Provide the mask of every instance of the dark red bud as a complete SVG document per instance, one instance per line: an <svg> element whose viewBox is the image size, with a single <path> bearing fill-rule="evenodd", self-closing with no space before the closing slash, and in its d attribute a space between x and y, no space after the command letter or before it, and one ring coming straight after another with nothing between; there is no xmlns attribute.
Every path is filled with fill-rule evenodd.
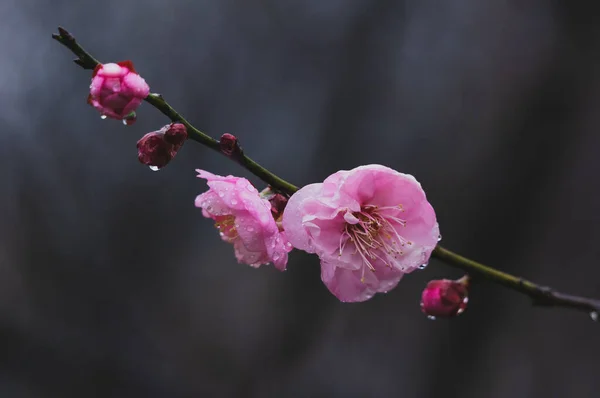
<svg viewBox="0 0 600 398"><path fill-rule="evenodd" d="M271 212L275 220L276 220L282 215L286 205L287 205L288 199L287 197L281 194L277 193L268 199L271 204Z"/></svg>
<svg viewBox="0 0 600 398"><path fill-rule="evenodd" d="M165 133L165 140L177 148L174 149L178 150L183 144L188 137L186 126L181 123L173 123L169 125Z"/></svg>
<svg viewBox="0 0 600 398"><path fill-rule="evenodd" d="M241 151L237 137L233 135L228 133L224 133L221 137L219 143L221 152L227 156L231 156L237 153L240 153Z"/></svg>
<svg viewBox="0 0 600 398"><path fill-rule="evenodd" d="M421 303L421 311L432 318L439 317L452 317L461 314L466 309L468 300L468 290L469 278L466 276L458 280L450 280L446 279L438 280L433 280L428 283L422 294Z"/></svg>
<svg viewBox="0 0 600 398"><path fill-rule="evenodd" d="M137 142L138 156L139 161L143 164L160 168L164 167L173 157L177 151L173 151L173 145L165 141L164 134L157 132L152 132L145 135Z"/></svg>

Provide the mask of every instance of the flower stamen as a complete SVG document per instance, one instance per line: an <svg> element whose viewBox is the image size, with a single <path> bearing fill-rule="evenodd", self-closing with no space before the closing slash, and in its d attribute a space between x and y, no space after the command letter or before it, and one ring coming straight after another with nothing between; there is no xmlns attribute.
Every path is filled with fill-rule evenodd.
<svg viewBox="0 0 600 398"><path fill-rule="evenodd" d="M374 261L379 260L387 267L391 267L394 260L403 255L404 251L400 249L406 245L412 245L412 242L402 237L398 232L397 227L401 226L406 227L407 221L396 216L389 214L391 210L404 212L404 210L401 204L397 206L390 206L380 207L373 205L364 205L360 211L351 214L360 221L354 224L346 223L340 237L338 256L342 256L348 242L353 243L355 251L352 254L358 253L364 262L371 271L375 271ZM360 281L364 282L364 271Z"/></svg>

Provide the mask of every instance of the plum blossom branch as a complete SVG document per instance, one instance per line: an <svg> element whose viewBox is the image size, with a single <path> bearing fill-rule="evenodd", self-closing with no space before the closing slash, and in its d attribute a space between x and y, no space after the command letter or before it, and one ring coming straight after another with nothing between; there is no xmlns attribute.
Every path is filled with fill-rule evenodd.
<svg viewBox="0 0 600 398"><path fill-rule="evenodd" d="M555 307L565 307L580 310L589 313L593 320L598 320L598 314L600 314L600 300L577 296L559 292L552 288L540 285L525 279L504 272L485 265L457 254L438 245L434 250L432 255L444 262L462 270L472 275L478 275L511 289L526 295L531 298L533 304L538 306Z"/></svg>
<svg viewBox="0 0 600 398"><path fill-rule="evenodd" d="M151 93L144 100L150 104L166 116L174 123L179 122L186 126L188 132L189 138L202 144L218 152L223 153L219 141L209 136L198 129L190 123L180 114L158 93ZM299 189L297 187L274 174L240 151L240 155L230 158L259 178L268 184L274 189L290 195ZM92 70L101 63L86 51L76 40L72 34L62 27L58 27L58 34L53 34L52 38L56 40L74 53L78 57L73 61L84 69Z"/></svg>
<svg viewBox="0 0 600 398"><path fill-rule="evenodd" d="M433 251L432 255L451 266L462 270L473 276L480 276L530 297L535 305L551 307L564 307L584 311L590 314L593 320L597 320L600 312L600 300L566 294L482 264L452 252L438 245ZM238 142L233 143L236 152L234 157L223 148L223 143L209 136L196 128L172 107L160 94L151 93L144 99L166 116L173 122L181 123L186 126L189 138L225 155L271 186L272 188L285 194L290 195L298 191L297 187L274 174L244 154ZM83 68L91 70L101 63L80 46L73 36L63 28L59 26L57 34L52 34L53 38L73 52L78 57L73 61Z"/></svg>

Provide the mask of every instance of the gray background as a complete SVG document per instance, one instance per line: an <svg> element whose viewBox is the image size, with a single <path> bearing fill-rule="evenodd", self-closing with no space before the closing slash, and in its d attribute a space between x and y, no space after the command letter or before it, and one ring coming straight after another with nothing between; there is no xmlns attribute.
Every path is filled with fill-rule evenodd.
<svg viewBox="0 0 600 398"><path fill-rule="evenodd" d="M406 278L394 291L362 304L339 304L320 282L317 258L294 252L285 274L268 267L257 270L236 263L231 249L193 206L194 197L205 189L193 168L247 176L244 170L198 144L188 142L172 164L155 174L137 162L135 143L145 132L160 128L168 120L146 103L140 108L138 123L130 127L106 120L85 103L90 74L71 63L72 54L49 38L59 24L65 26L102 62L132 59L149 84L202 130L216 137L226 131L239 135L248 154L298 185L319 181L336 170L377 162L417 176L437 211L446 247L500 268L573 293L600 297L600 183L599 179L600 27L593 1L541 1L241 0L183 1L3 0L0 4L0 162L2 185L0 200L0 397L9 397L512 397L597 397L600 386L600 326L583 313L530 307L527 298L485 282L474 285L468 312L453 321L428 321L418 310L420 292L428 279L461 275L438 261Z"/></svg>

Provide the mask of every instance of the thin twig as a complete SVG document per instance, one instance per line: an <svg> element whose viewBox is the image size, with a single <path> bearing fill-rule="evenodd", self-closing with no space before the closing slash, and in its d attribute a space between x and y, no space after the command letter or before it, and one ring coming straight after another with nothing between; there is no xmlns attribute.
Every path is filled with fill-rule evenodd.
<svg viewBox="0 0 600 398"><path fill-rule="evenodd" d="M550 287L542 286L525 279L512 275L482 264L455 253L440 246L437 246L431 255L453 266L473 275L479 275L511 289L524 294L530 297L534 305L553 307L564 307L581 310L590 314L592 319L596 320L600 311L600 300L576 296L559 292Z"/></svg>
<svg viewBox="0 0 600 398"><path fill-rule="evenodd" d="M207 135L195 127L190 123L172 107L165 100L160 94L155 93L151 93L145 100L154 107L166 116L173 122L179 122L186 126L188 133L188 137L222 154L220 148L219 141ZM283 193L290 195L297 191L297 187L274 174L262 166L246 155L242 154L240 157L231 158L256 176L268 184L274 189ZM93 70L100 62L86 51L66 29L59 27L58 34L53 34L52 38L56 40L74 53L78 57L73 61L84 69Z"/></svg>
<svg viewBox="0 0 600 398"><path fill-rule="evenodd" d="M600 314L600 300L565 294L548 287L542 286L482 264L452 252L438 245L432 255L453 267L461 269L472 275L478 275L530 297L535 305L551 307L562 307L580 310L589 313L594 320L598 320L598 314ZM165 115L173 122L183 123L186 127L190 138L212 149L221 153L219 142L196 128L167 103L160 94L152 93L145 100ZM289 195L293 194L298 188L263 167L241 152L240 156L229 158L235 161L276 190ZM72 35L63 28L58 27L59 34L52 34L53 38L73 52L78 57L73 61L84 69L93 69L100 63L80 46Z"/></svg>

